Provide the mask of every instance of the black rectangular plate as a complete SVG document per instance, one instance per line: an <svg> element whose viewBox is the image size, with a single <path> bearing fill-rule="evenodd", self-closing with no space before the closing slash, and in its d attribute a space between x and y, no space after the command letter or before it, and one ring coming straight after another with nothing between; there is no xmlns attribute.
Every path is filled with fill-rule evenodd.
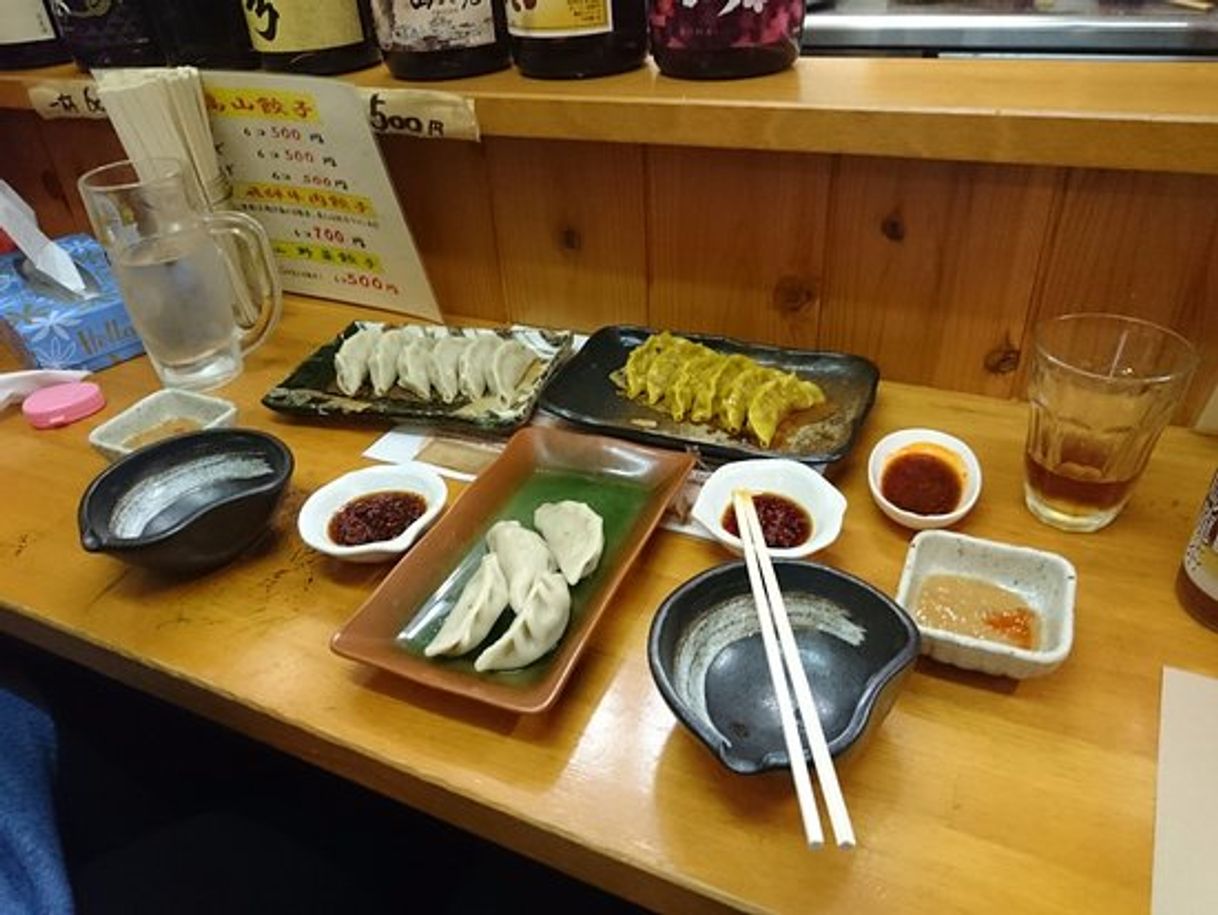
<svg viewBox="0 0 1218 915"><path fill-rule="evenodd" d="M547 412L583 427L651 444L696 450L707 464L756 457L784 457L822 468L839 460L849 452L875 397L880 372L873 362L861 356L832 352L802 350L748 343L730 338L690 333L680 335L726 354L740 353L764 365L776 367L819 384L833 410L824 417L799 428L798 441L767 449L748 439L733 436L705 424L676 421L664 413L626 398L609 376L624 366L628 354L655 331L637 326L606 326L595 332L583 347L562 367L541 394L540 407Z"/></svg>
<svg viewBox="0 0 1218 915"><path fill-rule="evenodd" d="M537 353L539 360L530 370L511 403L478 408L462 396L450 405L437 399L423 400L397 387L382 397L374 396L367 382L353 398L345 395L336 387L334 357L343 340L364 326L383 322L357 321L350 324L336 338L320 347L262 398L263 405L279 412L303 416L377 420L444 428L472 433L509 433L524 425L532 417L541 389L570 352L572 334L567 331L553 331L527 327L494 330L499 336L516 339ZM492 332L488 329L423 325L431 336L480 334ZM386 327L401 325L386 323Z"/></svg>

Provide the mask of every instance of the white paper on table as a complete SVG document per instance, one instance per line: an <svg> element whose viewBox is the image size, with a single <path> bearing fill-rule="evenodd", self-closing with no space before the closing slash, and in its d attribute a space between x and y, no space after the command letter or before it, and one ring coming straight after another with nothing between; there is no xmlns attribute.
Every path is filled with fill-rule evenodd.
<svg viewBox="0 0 1218 915"><path fill-rule="evenodd" d="M1218 868L1215 857L1218 839L1218 680L1165 666L1163 676L1161 701L1152 900L1153 915L1207 915L1218 911Z"/></svg>

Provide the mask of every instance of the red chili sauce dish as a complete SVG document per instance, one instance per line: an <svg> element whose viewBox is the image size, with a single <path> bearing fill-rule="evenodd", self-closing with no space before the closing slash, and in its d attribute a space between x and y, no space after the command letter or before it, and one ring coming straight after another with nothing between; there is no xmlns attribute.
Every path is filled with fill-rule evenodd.
<svg viewBox="0 0 1218 915"><path fill-rule="evenodd" d="M881 473L880 488L885 499L901 510L919 515L928 516L948 514L958 507L964 492L965 472L958 457L949 450L930 443L915 443L894 453L885 464Z"/></svg>
<svg viewBox="0 0 1218 915"><path fill-rule="evenodd" d="M419 494L407 491L379 491L362 496L348 502L334 514L328 525L328 535L334 543L344 546L357 546L375 542L391 540L399 536L427 510L426 500Z"/></svg>
<svg viewBox="0 0 1218 915"><path fill-rule="evenodd" d="M752 496L766 545L773 549L785 549L798 546L808 541L812 535L813 527L812 519L804 508L789 498L774 493L759 493ZM725 530L734 536L739 537L739 529L734 507L728 504L720 521Z"/></svg>

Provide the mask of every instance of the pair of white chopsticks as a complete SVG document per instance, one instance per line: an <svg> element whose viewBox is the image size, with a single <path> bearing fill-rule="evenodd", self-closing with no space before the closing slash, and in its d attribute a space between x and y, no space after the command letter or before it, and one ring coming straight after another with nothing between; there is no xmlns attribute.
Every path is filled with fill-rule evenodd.
<svg viewBox="0 0 1218 915"><path fill-rule="evenodd" d="M856 844L853 828L794 636L751 494L745 489L733 493L733 502L771 679L780 711L784 737L808 845L817 849L825 843L802 742L787 685L788 676L792 685L833 831L839 847L850 848Z"/></svg>

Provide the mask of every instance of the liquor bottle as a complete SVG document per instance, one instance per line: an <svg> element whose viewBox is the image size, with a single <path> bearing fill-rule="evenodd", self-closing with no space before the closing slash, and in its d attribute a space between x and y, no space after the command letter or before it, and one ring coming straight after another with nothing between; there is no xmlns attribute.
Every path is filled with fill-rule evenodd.
<svg viewBox="0 0 1218 915"><path fill-rule="evenodd" d="M168 63L215 69L258 69L259 57L253 49L243 10L243 0L152 0L147 9Z"/></svg>
<svg viewBox="0 0 1218 915"><path fill-rule="evenodd" d="M373 11L379 41L388 67L395 77L403 79L434 80L476 75L503 69L510 65L510 51L503 0L374 0Z"/></svg>
<svg viewBox="0 0 1218 915"><path fill-rule="evenodd" d="M66 61L71 58L66 48L59 40L52 17L43 0L5 0L0 5L0 69L13 69L39 67Z"/></svg>
<svg viewBox="0 0 1218 915"><path fill-rule="evenodd" d="M321 75L341 73L364 68L380 62L381 55L375 39L369 0L244 0L247 25L254 48L260 53L263 67L270 70Z"/></svg>
<svg viewBox="0 0 1218 915"><path fill-rule="evenodd" d="M1193 534L1187 547L1177 579L1177 594L1188 610L1206 625L1218 628L1218 474L1216 474L1201 509Z"/></svg>
<svg viewBox="0 0 1218 915"><path fill-rule="evenodd" d="M582 0L577 4L562 0L506 0L508 28L511 38L513 57L522 75L539 78L582 78L609 74L635 69L643 63L647 49L646 0Z"/></svg>
<svg viewBox="0 0 1218 915"><path fill-rule="evenodd" d="M670 76L693 79L739 78L773 72L789 67L798 58L805 6L804 0L652 0L649 15L652 53L661 72Z"/></svg>
<svg viewBox="0 0 1218 915"><path fill-rule="evenodd" d="M65 43L80 69L126 66L151 66L164 64L164 58L141 0L55 0L53 6Z"/></svg>

